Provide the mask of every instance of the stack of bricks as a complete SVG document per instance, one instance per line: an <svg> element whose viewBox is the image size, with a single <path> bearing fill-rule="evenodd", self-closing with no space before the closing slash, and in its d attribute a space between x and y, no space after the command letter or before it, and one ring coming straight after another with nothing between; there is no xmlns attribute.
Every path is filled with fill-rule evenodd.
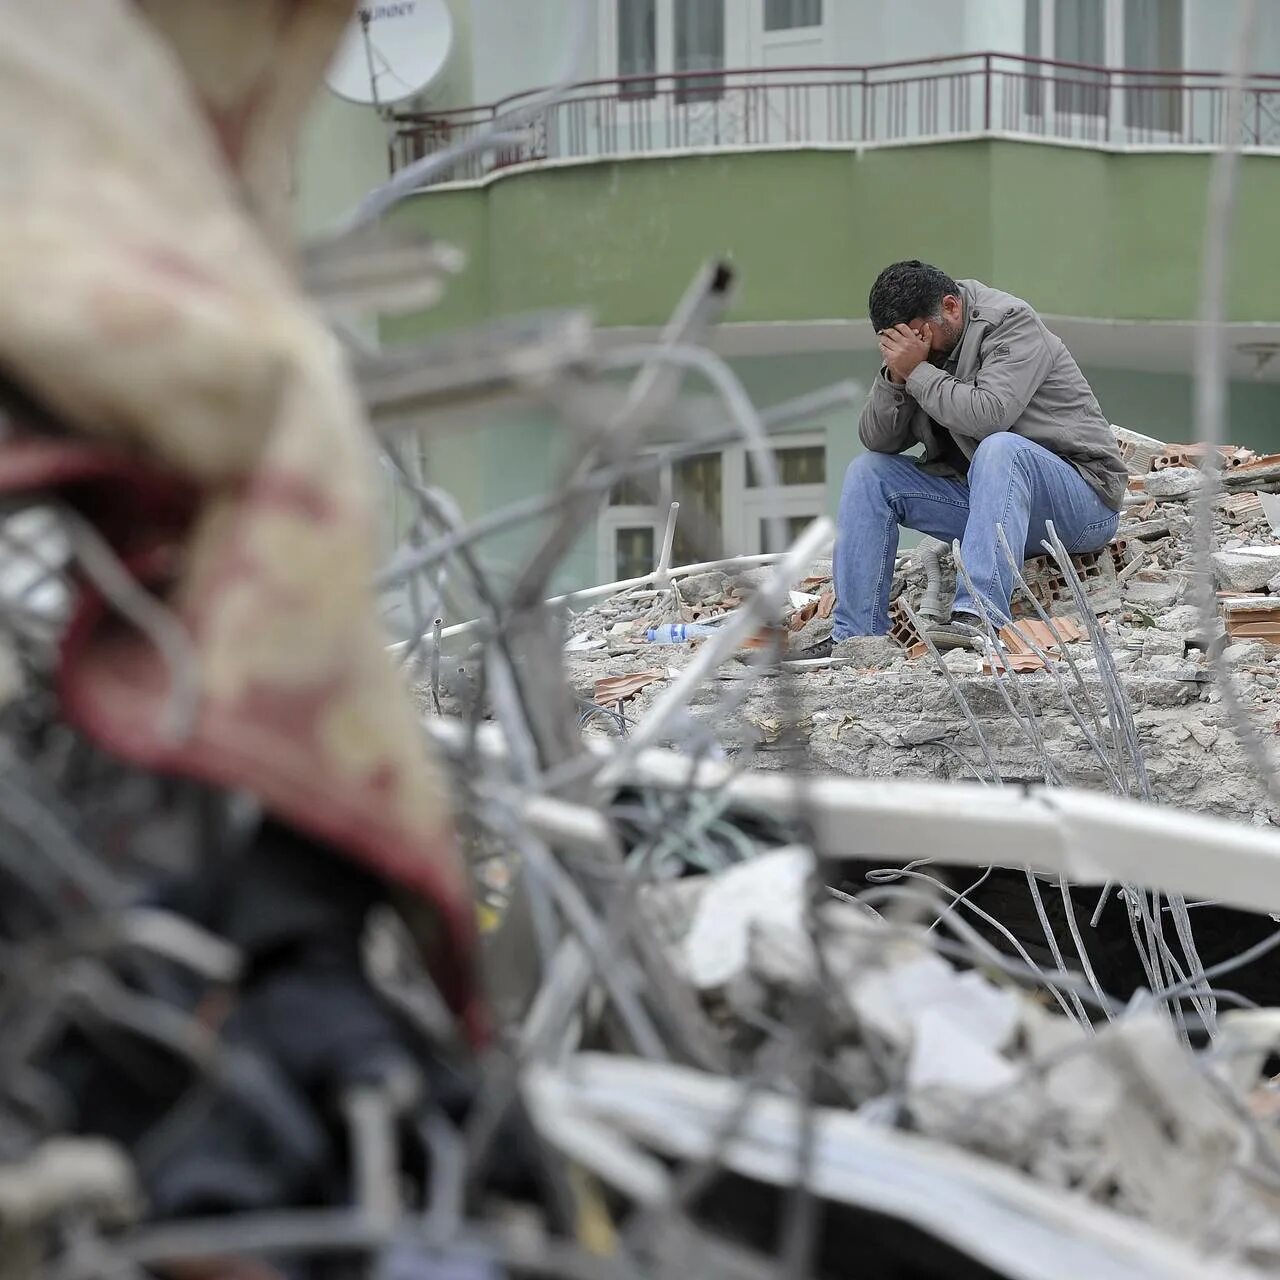
<svg viewBox="0 0 1280 1280"><path fill-rule="evenodd" d="M1205 446L1198 444L1171 444L1152 459L1151 470L1162 470L1169 467L1199 467L1202 459L1205 455ZM1256 457L1253 451L1239 446L1222 445L1217 447L1223 469L1231 469L1252 462Z"/></svg>
<svg viewBox="0 0 1280 1280"><path fill-rule="evenodd" d="M1072 601L1070 588L1052 557L1045 555L1027 561L1023 570L1023 576L1032 595L1046 612L1052 613L1055 605L1064 602L1070 605ZM1102 550L1072 555L1070 560L1086 592L1095 584L1110 576L1106 562L1109 557L1118 573L1127 552L1127 544L1122 540L1111 544ZM1020 594L1014 597L1012 609L1015 618L1034 616L1035 610Z"/></svg>
<svg viewBox="0 0 1280 1280"><path fill-rule="evenodd" d="M1113 425L1120 453L1131 475L1142 475L1151 469L1152 462L1155 457L1165 451L1167 447L1163 441Z"/></svg>

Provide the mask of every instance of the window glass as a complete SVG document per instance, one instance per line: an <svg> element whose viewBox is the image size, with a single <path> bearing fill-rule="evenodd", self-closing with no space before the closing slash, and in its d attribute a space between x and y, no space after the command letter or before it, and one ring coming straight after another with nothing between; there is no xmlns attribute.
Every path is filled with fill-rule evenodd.
<svg viewBox="0 0 1280 1280"><path fill-rule="evenodd" d="M1055 61L1085 64L1094 67L1105 66L1105 0L1056 0L1054 7L1054 57ZM1106 114L1106 78L1091 72L1068 68L1058 68L1053 71L1055 83L1055 110L1060 113L1101 116Z"/></svg>
<svg viewBox="0 0 1280 1280"><path fill-rule="evenodd" d="M1028 58L1035 59L1043 56L1041 38L1041 0L1024 0L1024 52ZM1024 67L1024 109L1029 114L1042 115L1044 101L1043 68L1033 63Z"/></svg>
<svg viewBox="0 0 1280 1280"><path fill-rule="evenodd" d="M612 488L609 494L609 506L648 506L654 501L653 490L634 477L628 477Z"/></svg>
<svg viewBox="0 0 1280 1280"><path fill-rule="evenodd" d="M822 25L822 0L765 0L764 27L765 31L773 31L818 26Z"/></svg>
<svg viewBox="0 0 1280 1280"><path fill-rule="evenodd" d="M617 53L618 73L621 78L656 72L656 0L617 0ZM625 85L621 91L625 97L653 97L656 92L656 80L639 80Z"/></svg>
<svg viewBox="0 0 1280 1280"><path fill-rule="evenodd" d="M1128 69L1153 70L1180 70L1184 65L1183 42L1183 0L1124 0L1124 66ZM1135 77L1125 92L1125 118L1129 126L1146 130L1173 133L1182 129L1182 93L1177 77Z"/></svg>
<svg viewBox="0 0 1280 1280"><path fill-rule="evenodd" d="M675 71L682 72L722 71L724 67L725 47L725 23L724 0L674 0ZM677 81L676 102L716 99L723 97L724 81L723 75L690 76Z"/></svg>
<svg viewBox="0 0 1280 1280"><path fill-rule="evenodd" d="M783 522L787 544L793 543L818 514L816 512L812 515L792 515L785 517ZM759 547L770 546L770 521L761 519L759 529ZM785 548L773 547L773 551L780 551Z"/></svg>
<svg viewBox="0 0 1280 1280"><path fill-rule="evenodd" d="M673 498L681 503L681 511L677 523L672 559L673 564L697 563L703 560L720 558L723 554L723 455L717 452L692 456L675 464L672 469Z"/></svg>
<svg viewBox="0 0 1280 1280"><path fill-rule="evenodd" d="M652 571L656 562L656 541L654 528L650 526L618 528L615 537L615 564L617 579L622 580L644 576Z"/></svg>
<svg viewBox="0 0 1280 1280"><path fill-rule="evenodd" d="M783 485L826 484L826 451L823 445L780 447L774 451L780 480ZM746 458L747 466L747 487L760 487L761 482L756 473L752 457L749 453Z"/></svg>

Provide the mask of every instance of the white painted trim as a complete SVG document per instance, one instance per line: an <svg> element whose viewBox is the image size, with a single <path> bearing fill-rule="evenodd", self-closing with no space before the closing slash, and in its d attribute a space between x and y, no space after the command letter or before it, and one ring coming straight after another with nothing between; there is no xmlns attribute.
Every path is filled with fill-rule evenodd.
<svg viewBox="0 0 1280 1280"><path fill-rule="evenodd" d="M858 157L862 152L976 141L1006 141L1122 155L1165 154L1212 155L1222 152L1222 147L1207 145L1107 143L1053 137L1024 132L996 130L980 130L880 141L840 142L806 142L655 149L641 152L602 153L594 156L549 158L510 165L490 172L481 178L436 183L417 189L414 194L482 188L502 180L542 171L628 161L664 161L689 157L802 152L844 152ZM1246 157L1280 157L1280 147L1244 147L1240 153Z"/></svg>

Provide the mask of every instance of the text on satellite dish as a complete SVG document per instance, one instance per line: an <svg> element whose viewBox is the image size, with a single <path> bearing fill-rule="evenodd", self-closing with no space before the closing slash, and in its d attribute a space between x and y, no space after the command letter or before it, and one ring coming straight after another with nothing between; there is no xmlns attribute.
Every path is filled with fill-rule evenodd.
<svg viewBox="0 0 1280 1280"><path fill-rule="evenodd" d="M361 6L360 13L361 20L374 21L383 18L405 17L413 14L417 6L417 0L404 0L400 3L389 3L370 6Z"/></svg>

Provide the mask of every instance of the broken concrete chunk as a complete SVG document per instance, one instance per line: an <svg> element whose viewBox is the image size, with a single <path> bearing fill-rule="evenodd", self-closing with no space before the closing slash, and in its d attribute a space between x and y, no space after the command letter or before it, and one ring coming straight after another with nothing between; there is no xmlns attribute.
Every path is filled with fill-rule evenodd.
<svg viewBox="0 0 1280 1280"><path fill-rule="evenodd" d="M751 934L758 927L802 937L805 895L813 864L812 853L799 847L780 849L729 869L713 878L700 898L681 951L684 969L695 988L705 991L719 989L747 973L751 951Z"/></svg>
<svg viewBox="0 0 1280 1280"><path fill-rule="evenodd" d="M1182 635L1155 629L1148 629L1142 634L1141 651L1144 658L1152 658L1162 655L1170 655L1182 658L1185 651L1185 640Z"/></svg>
<svg viewBox="0 0 1280 1280"><path fill-rule="evenodd" d="M1123 537L1132 540L1151 540L1164 536L1170 532L1170 522L1165 519L1153 519L1126 523L1122 527Z"/></svg>
<svg viewBox="0 0 1280 1280"><path fill-rule="evenodd" d="M1143 573L1124 583L1123 594L1125 601L1133 602L1152 610L1164 610L1176 604L1185 593L1186 583L1182 575L1174 574L1157 576L1153 573Z"/></svg>
<svg viewBox="0 0 1280 1280"><path fill-rule="evenodd" d="M1156 628L1162 631L1177 633L1187 637L1199 630L1201 621L1199 609L1192 605L1178 605L1162 613L1154 619Z"/></svg>
<svg viewBox="0 0 1280 1280"><path fill-rule="evenodd" d="M1215 552L1211 557L1215 579L1221 588L1233 591L1257 591L1267 587L1270 582L1280 576L1280 546L1246 546L1236 550Z"/></svg>
<svg viewBox="0 0 1280 1280"><path fill-rule="evenodd" d="M1266 661L1266 654L1263 644L1259 641L1246 641L1236 642L1226 647L1223 653L1224 660L1233 665L1260 664Z"/></svg>
<svg viewBox="0 0 1280 1280"><path fill-rule="evenodd" d="M686 601L692 603L701 603L722 597L728 588L728 580L725 574L716 570L677 579L677 584L681 597Z"/></svg>
<svg viewBox="0 0 1280 1280"><path fill-rule="evenodd" d="M963 1093L980 1094L1012 1087L1020 1075L1013 1065L973 1035L965 1023L940 1009L925 1009L916 1021L912 1046L907 1068L907 1085L910 1090L948 1089Z"/></svg>
<svg viewBox="0 0 1280 1280"><path fill-rule="evenodd" d="M949 650L942 655L942 659L950 671L956 674L976 675L983 670L983 660L975 651L962 649Z"/></svg>
<svg viewBox="0 0 1280 1280"><path fill-rule="evenodd" d="M1201 485L1203 478L1199 471L1184 467L1170 467L1160 471L1148 473L1145 477L1145 491L1148 496L1164 500L1184 498L1196 491Z"/></svg>
<svg viewBox="0 0 1280 1280"><path fill-rule="evenodd" d="M964 1028L971 1040L991 1053L998 1052L1011 1038L1019 1021L1019 998L1012 991L997 987L973 969L962 973L937 956L925 952L885 968L868 971L856 981L849 999L861 1019L895 1045L909 1049L919 1033L921 1020L934 1011Z"/></svg>

